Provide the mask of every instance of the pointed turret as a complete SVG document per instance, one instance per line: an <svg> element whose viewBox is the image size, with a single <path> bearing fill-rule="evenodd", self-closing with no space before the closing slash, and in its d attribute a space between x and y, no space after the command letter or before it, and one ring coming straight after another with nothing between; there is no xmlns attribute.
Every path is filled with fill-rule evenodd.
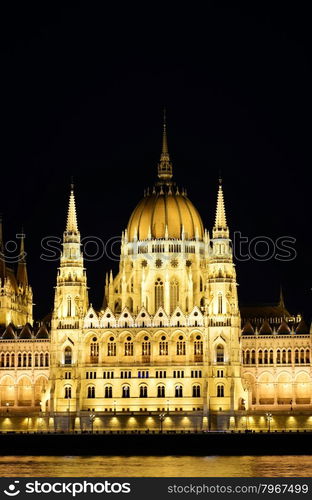
<svg viewBox="0 0 312 500"><path fill-rule="evenodd" d="M172 177L172 163L170 162L170 158L168 148L167 133L166 118L166 114L164 109L163 135L162 144L162 150L159 164L158 165L158 176L161 181L169 181Z"/></svg>
<svg viewBox="0 0 312 500"><path fill-rule="evenodd" d="M215 224L213 230L213 237L228 237L229 232L226 220L226 215L225 211L224 198L222 186L222 181L223 180L219 179L219 186L217 198L217 203L215 220Z"/></svg>
<svg viewBox="0 0 312 500"><path fill-rule="evenodd" d="M75 201L74 190L74 186L75 185L71 184L71 189L69 201L67 220L66 231L68 233L78 233L78 229L77 218Z"/></svg>
<svg viewBox="0 0 312 500"><path fill-rule="evenodd" d="M19 259L17 271L17 280L18 284L23 286L24 288L28 286L28 277L26 261L26 253L24 247L24 240L25 236L22 229L21 237L21 241Z"/></svg>

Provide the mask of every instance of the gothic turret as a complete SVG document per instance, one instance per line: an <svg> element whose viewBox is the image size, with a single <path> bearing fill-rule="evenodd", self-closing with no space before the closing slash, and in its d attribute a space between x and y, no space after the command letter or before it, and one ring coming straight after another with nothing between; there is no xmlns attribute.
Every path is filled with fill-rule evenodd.
<svg viewBox="0 0 312 500"><path fill-rule="evenodd" d="M63 247L57 279L57 283L55 295L54 318L61 327L65 325L77 328L88 307L88 298L86 278L86 273L84 268L83 257L81 250L81 240L77 222L77 218L74 191L72 184L69 200L66 228L63 237Z"/></svg>

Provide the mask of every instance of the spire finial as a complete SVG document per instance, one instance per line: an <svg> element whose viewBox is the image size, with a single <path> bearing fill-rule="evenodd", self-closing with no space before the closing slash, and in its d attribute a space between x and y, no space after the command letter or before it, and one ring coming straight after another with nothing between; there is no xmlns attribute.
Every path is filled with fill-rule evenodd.
<svg viewBox="0 0 312 500"><path fill-rule="evenodd" d="M170 162L170 158L168 148L167 133L166 110L164 107L163 118L163 131L162 146L162 150L160 159L160 163L158 165L158 178L165 180L170 180L172 177L172 163Z"/></svg>
<svg viewBox="0 0 312 500"><path fill-rule="evenodd" d="M28 276L26 262L26 253L24 248L24 244L25 236L23 227L22 226L21 231L21 232L18 236L21 240L20 246L20 250L18 266L17 271L17 282L25 287L28 285Z"/></svg>
<svg viewBox="0 0 312 500"><path fill-rule="evenodd" d="M68 212L67 219L66 232L74 233L78 233L77 217L76 212L74 189L73 183L71 183L71 190L69 200Z"/></svg>
<svg viewBox="0 0 312 500"><path fill-rule="evenodd" d="M223 233L226 232L228 233L228 228L226 220L226 215L225 211L224 198L223 194L222 181L221 177L219 177L219 185L217 199L216 215L215 219L214 234L221 232Z"/></svg>

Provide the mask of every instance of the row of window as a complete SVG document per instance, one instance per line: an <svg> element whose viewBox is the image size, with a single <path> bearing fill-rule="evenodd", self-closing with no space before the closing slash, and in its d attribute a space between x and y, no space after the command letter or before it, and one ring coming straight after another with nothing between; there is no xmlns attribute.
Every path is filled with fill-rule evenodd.
<svg viewBox="0 0 312 500"><path fill-rule="evenodd" d="M132 378L132 372L129 370L121 370L120 373L120 379L128 379ZM150 374L149 370L140 370L136 373L138 378L149 378ZM167 378L167 371L163 370L155 370L155 378ZM184 370L174 370L172 374L173 378L184 378ZM191 378L202 378L202 370L191 370ZM107 371L103 372L103 379L114 379L114 371ZM87 371L86 374L86 379L97 379L97 372ZM67 376L71 372L65 372L65 378L71 378ZM222 374L223 377L223 371Z"/></svg>
<svg viewBox="0 0 312 500"><path fill-rule="evenodd" d="M8 368L23 367L49 367L49 353L34 353L36 354L29 353L1 353L0 358L0 367L4 368L4 367Z"/></svg>
<svg viewBox="0 0 312 500"><path fill-rule="evenodd" d="M145 385L141 385L139 388L139 398L148 398L148 387ZM201 397L201 385L192 385L192 397ZM183 385L176 385L174 389L174 397L183 397ZM104 391L104 398L113 398L113 390L112 386L105 386ZM124 385L122 388L121 398L130 398L130 386ZM166 389L164 385L158 385L157 388L157 397L166 397ZM96 397L95 387L90 385L87 389L87 398L92 399ZM216 397L224 397L224 385L219 384L216 388ZM65 391L64 396L66 399L72 397L71 392L71 387L67 385L64 389Z"/></svg>
<svg viewBox="0 0 312 500"><path fill-rule="evenodd" d="M139 388L139 398L148 398L148 387L145 385L141 385ZM104 398L113 398L113 390L112 386L104 386ZM192 397L201 397L201 389L200 385L194 385L192 388ZM157 388L157 397L166 397L166 389L164 385L158 385ZM176 385L174 389L174 397L183 397L183 389L182 385ZM96 396L95 387L90 385L87 389L87 398L94 399ZM124 385L122 388L122 398L130 398L130 386ZM67 399L72 397L71 392L72 388L70 386L66 386L64 389L65 392L63 396ZM217 386L217 393L218 397L224 397L224 386Z"/></svg>
<svg viewBox="0 0 312 500"><path fill-rule="evenodd" d="M99 354L99 344L94 342L90 343L90 362L98 362ZM186 342L182 340L176 341L176 346L175 351L176 355L186 355ZM193 342L193 354L196 356L203 356L203 342L198 340ZM124 356L133 356L134 352L134 343L131 341L126 341L124 344L124 350L123 352ZM110 357L116 356L117 349L116 348L116 341L111 341L107 343L107 356ZM169 354L168 341L160 341L159 344L159 352L158 350L160 356L166 356ZM151 346L150 342L146 342L142 342L142 350L141 352L142 356L151 356ZM65 364L72 364L72 350L69 346L65 348L64 356Z"/></svg>
<svg viewBox="0 0 312 500"><path fill-rule="evenodd" d="M242 354L243 356L243 364L292 364L293 362L296 364L310 364L310 348L304 349L305 348L299 349L298 348L293 351L292 349L277 349L274 353L274 349L264 350L261 349L256 352L254 349L250 350L244 350Z"/></svg>

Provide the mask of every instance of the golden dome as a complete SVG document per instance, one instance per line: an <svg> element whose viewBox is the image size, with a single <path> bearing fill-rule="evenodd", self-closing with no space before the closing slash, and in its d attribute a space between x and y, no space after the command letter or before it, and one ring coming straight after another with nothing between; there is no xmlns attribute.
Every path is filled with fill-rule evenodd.
<svg viewBox="0 0 312 500"><path fill-rule="evenodd" d="M204 234L204 230L201 218L197 210L187 197L184 191L180 192L172 181L172 165L168 150L165 115L164 117L162 149L159 165L158 163L158 182L154 187L152 193L147 192L145 196L139 203L133 212L129 221L127 229L129 242L134 239L143 240L150 238L160 239L164 238L177 239L181 239L183 230L185 239L193 239L197 237L202 241Z"/></svg>
<svg viewBox="0 0 312 500"><path fill-rule="evenodd" d="M180 193L175 187L161 185L154 189L152 194L149 194L142 199L136 207L131 216L127 227L129 241L133 240L136 236L139 240L144 240L150 237L155 239L166 238L181 239L183 228L185 235L185 239L193 239L197 236L203 240L204 230L202 220L197 210L184 192Z"/></svg>

